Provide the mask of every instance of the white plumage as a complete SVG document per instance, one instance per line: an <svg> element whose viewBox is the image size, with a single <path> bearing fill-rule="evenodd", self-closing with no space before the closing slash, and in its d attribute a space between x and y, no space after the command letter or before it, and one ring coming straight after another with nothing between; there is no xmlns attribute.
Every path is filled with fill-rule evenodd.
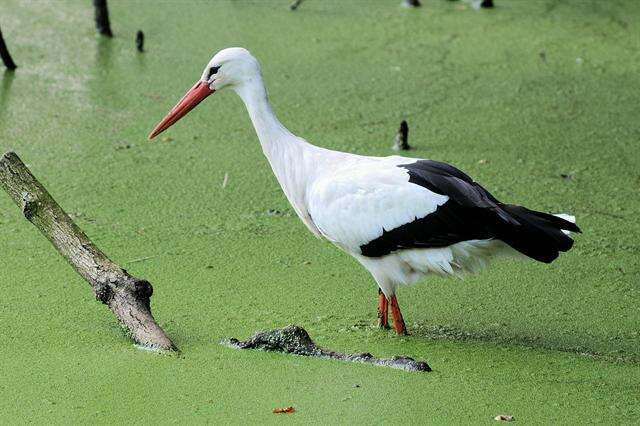
<svg viewBox="0 0 640 426"><path fill-rule="evenodd" d="M398 286L414 283L429 274L444 276L478 271L498 254L524 254L545 262L553 260L559 251L569 250L571 240L560 231L576 230L573 217L565 216L557 220L545 214L501 203L459 170L441 163L398 156L382 157L369 157L333 151L315 146L289 132L278 120L270 107L258 63L244 48L229 48L221 51L212 58L196 85L152 132L153 137L173 124L209 94L228 86L235 90L244 102L265 154L286 196L297 214L313 234L325 238L358 260L372 275L385 296L380 297L381 325L386 325L387 298L391 301L397 332L404 332L404 326L395 295Z"/></svg>

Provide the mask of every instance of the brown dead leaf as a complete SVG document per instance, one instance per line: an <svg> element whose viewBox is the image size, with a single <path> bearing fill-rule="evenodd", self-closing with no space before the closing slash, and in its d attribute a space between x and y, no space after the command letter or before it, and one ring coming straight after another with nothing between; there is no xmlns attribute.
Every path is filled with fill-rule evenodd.
<svg viewBox="0 0 640 426"><path fill-rule="evenodd" d="M275 414L286 413L291 413L295 412L295 408L291 406L287 406L289 407L279 408L275 408L271 411Z"/></svg>
<svg viewBox="0 0 640 426"><path fill-rule="evenodd" d="M502 414L501 415L497 415L495 418L496 421L504 421L509 422L514 421L514 417L512 415L508 415Z"/></svg>

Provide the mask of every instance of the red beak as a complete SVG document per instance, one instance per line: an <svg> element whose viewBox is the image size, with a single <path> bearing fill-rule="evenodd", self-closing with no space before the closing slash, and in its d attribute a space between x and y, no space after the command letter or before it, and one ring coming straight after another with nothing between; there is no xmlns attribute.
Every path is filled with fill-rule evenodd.
<svg viewBox="0 0 640 426"><path fill-rule="evenodd" d="M215 90L209 88L209 84L199 80L194 85L170 111L157 125L149 135L148 138L152 139L174 124L194 108L208 96L215 92Z"/></svg>

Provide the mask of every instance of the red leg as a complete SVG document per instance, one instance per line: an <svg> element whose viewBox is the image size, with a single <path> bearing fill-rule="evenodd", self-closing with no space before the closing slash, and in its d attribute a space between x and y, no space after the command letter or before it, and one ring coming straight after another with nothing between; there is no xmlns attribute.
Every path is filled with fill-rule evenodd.
<svg viewBox="0 0 640 426"><path fill-rule="evenodd" d="M394 327L398 335L406 335L408 334L406 330L405 324L395 294L390 298L390 302L393 319Z"/></svg>
<svg viewBox="0 0 640 426"><path fill-rule="evenodd" d="M386 329L390 328L388 321L388 301L386 297L380 288L378 291L379 296L378 297L378 326L381 328Z"/></svg>

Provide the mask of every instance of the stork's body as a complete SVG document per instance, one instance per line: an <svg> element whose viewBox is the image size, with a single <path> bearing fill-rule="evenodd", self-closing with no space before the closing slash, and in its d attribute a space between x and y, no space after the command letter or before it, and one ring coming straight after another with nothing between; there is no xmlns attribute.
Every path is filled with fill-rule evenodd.
<svg viewBox="0 0 640 426"><path fill-rule="evenodd" d="M236 91L245 104L265 154L286 196L299 217L314 235L325 238L355 258L372 274L381 292L379 299L379 323L386 327L389 300L396 330L402 334L405 330L395 294L399 286L413 283L428 275L455 275L478 270L497 254L523 254L540 261L549 262L555 259L560 251L567 251L573 243L567 231L579 231L569 216L560 217L501 203L464 173L449 165L433 161L396 156L384 157L369 157L334 151L315 146L289 132L278 120L270 106L257 61L244 49L235 48L222 50L211 60L201 79L156 128L151 138L174 123L208 95L228 85Z"/></svg>

